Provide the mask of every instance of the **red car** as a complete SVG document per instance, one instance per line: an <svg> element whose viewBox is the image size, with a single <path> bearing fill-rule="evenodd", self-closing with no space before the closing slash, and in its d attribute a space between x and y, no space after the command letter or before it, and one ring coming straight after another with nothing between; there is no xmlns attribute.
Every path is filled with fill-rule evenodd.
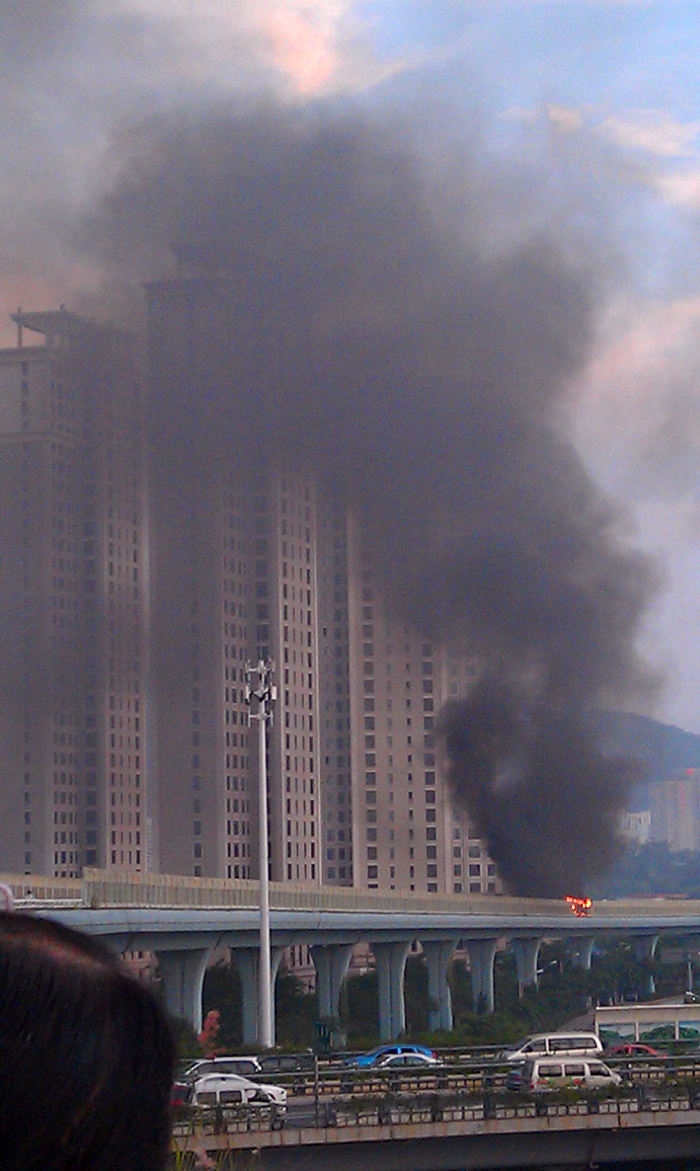
<svg viewBox="0 0 700 1171"><path fill-rule="evenodd" d="M613 1046L606 1050L606 1054L610 1056L639 1057L662 1057L664 1054L650 1046L640 1043L621 1043Z"/></svg>
<svg viewBox="0 0 700 1171"><path fill-rule="evenodd" d="M173 1085L171 1092L171 1107L176 1107L185 1105L189 1103L191 1096L191 1085L188 1083L176 1081Z"/></svg>

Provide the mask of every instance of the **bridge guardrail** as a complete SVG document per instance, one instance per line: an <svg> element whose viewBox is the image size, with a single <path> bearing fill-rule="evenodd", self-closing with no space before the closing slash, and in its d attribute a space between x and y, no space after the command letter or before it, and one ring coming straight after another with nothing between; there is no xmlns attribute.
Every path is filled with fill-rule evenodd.
<svg viewBox="0 0 700 1171"><path fill-rule="evenodd" d="M455 897L450 895L385 894L371 891L359 891L348 888L313 887L302 883L270 882L270 904L272 909L285 910L376 911L380 912L417 911L439 913L508 914L511 907L514 914L564 914L566 909L562 901L542 899L525 900L489 895ZM259 888L256 880L236 880L98 870L86 867L83 880L86 905L133 905L222 907L231 906L256 908L259 904Z"/></svg>
<svg viewBox="0 0 700 1171"><path fill-rule="evenodd" d="M67 879L26 875L7 874L0 877L0 881L11 889L16 905L22 909L28 909L35 903L51 903L64 904L68 902L83 906L84 894L84 885L80 879Z"/></svg>
<svg viewBox="0 0 700 1171"><path fill-rule="evenodd" d="M625 899L595 902L589 915L579 918L571 914L562 899L529 899L500 895L418 895L402 891L388 894L337 887L318 887L300 883L272 882L270 886L270 901L272 910L301 910L409 913L530 917L536 920L571 918L572 933L593 930L597 922L612 918L635 919L691 918L700 919L700 900L678 899ZM17 900L75 901L86 907L182 907L203 909L257 907L259 903L258 883L254 880L192 877L141 872L85 868L82 879L59 879L30 875L0 875L0 880L11 888Z"/></svg>
<svg viewBox="0 0 700 1171"><path fill-rule="evenodd" d="M477 1059L460 1062L448 1062L435 1068L390 1068L374 1067L358 1068L334 1066L319 1069L317 1081L313 1071L298 1071L257 1076L255 1080L283 1085L291 1097L313 1098L318 1093L319 1100L337 1095L354 1098L401 1092L416 1094L439 1091L475 1093L504 1091L507 1077L514 1067L512 1063L490 1059ZM646 1086L658 1086L667 1083L700 1080L700 1055L680 1055L607 1058L603 1055L604 1062L623 1075L626 1081Z"/></svg>
<svg viewBox="0 0 700 1171"><path fill-rule="evenodd" d="M290 1114L284 1119L272 1108L252 1108L243 1105L179 1107L173 1125L173 1144L175 1149L191 1136L252 1134L251 1145L255 1145L255 1134L276 1129L321 1128L380 1127L407 1124L496 1121L513 1119L546 1118L597 1115L665 1114L700 1110L700 1083L694 1088L669 1087L653 1094L634 1087L625 1087L615 1094L599 1091L576 1094L569 1092L522 1096L512 1093L433 1092L429 1093L349 1096L339 1095L318 1104L311 1123L307 1117L298 1125Z"/></svg>

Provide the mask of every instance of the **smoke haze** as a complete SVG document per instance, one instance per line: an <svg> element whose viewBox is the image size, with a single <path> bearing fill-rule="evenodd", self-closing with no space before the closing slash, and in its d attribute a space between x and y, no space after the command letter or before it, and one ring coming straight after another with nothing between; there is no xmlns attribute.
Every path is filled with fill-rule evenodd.
<svg viewBox="0 0 700 1171"><path fill-rule="evenodd" d="M445 712L441 725L454 799L473 815L511 891L560 895L611 861L614 850L614 811L623 804L632 773L598 754L584 719L589 706L639 695L649 681L634 651L634 638L655 579L647 562L624 545L622 521L587 476L560 423L565 387L587 358L602 286L595 264L582 271L558 242L539 231L506 249L480 247L481 217L471 217L474 190L465 167L448 201L434 198L447 177L414 146L406 127L319 109L308 115L269 105L238 115L222 106L186 119L154 118L143 124L126 145L114 188L85 227L84 244L127 291L139 275L174 272L170 246L218 280L225 309L208 339L209 369L199 371L196 388L183 380L156 389L152 405L161 468L171 460L174 486L182 472L183 454L249 452L276 463L302 463L372 519L375 559L389 600L428 638L464 638L485 663L485 681L475 695ZM504 759L518 762L507 786L497 783Z"/></svg>
<svg viewBox="0 0 700 1171"><path fill-rule="evenodd" d="M561 895L609 862L614 848L612 814L623 802L629 775L599 757L586 730L585 713L592 705L633 701L650 683L634 649L638 624L655 588L655 572L626 542L623 520L591 481L565 432L563 406L570 383L586 365L610 278L610 251L598 214L574 231L563 214L574 191L555 193L542 175L540 198L551 198L553 230L545 229L549 208L537 205L537 175L489 159L475 132L430 148L442 112L417 116L418 101L401 118L328 100L304 108L276 97L212 99L206 85L193 85L191 102L165 110L165 47L161 39L149 73L152 91L139 73L128 102L119 91L117 67L100 97L104 106L114 94L119 122L100 176L91 165L88 199L78 193L75 176L65 171L48 265L86 273L77 307L139 325L142 282L175 275L174 244L184 257L192 244L219 281L231 310L226 324L212 338L212 361L196 385L157 387L151 406L157 458L176 481L183 457L246 450L282 463L301 461L352 505L371 514L377 566L389 599L427 637L464 639L484 661L485 680L475 694L444 713L441 731L454 799L473 815L512 892ZM38 20L52 5L32 4L43 34L30 63L35 78L48 51L67 72L76 26L101 63L107 32L98 6L75 1L62 22ZM144 32L164 37L170 52L185 53L162 16L132 16L117 23L122 46L142 44ZM41 288L42 235L28 254L8 249L4 271L39 274L29 288ZM27 39L26 6L5 5L18 44ZM260 53L247 68L250 78L272 43L262 25L254 32ZM84 118L98 142L106 122ZM233 41L254 35L233 20ZM137 120L136 104L152 112ZM52 149L41 156L50 171ZM81 100L88 107L89 76Z"/></svg>
<svg viewBox="0 0 700 1171"><path fill-rule="evenodd" d="M587 881L607 870L615 852L615 819L622 800L633 784L643 778L637 762L606 757L595 745L595 731L579 708L535 703L513 686L487 677L477 684L468 699L446 705L440 720L446 749L448 774L457 806L469 814L498 862L500 874L507 888L523 896L548 897L585 894Z"/></svg>

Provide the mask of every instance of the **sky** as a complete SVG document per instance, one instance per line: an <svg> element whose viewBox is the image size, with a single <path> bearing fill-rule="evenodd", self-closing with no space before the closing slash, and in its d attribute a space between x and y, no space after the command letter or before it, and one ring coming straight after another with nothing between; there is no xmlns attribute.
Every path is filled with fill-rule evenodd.
<svg viewBox="0 0 700 1171"><path fill-rule="evenodd" d="M2 100L0 191L0 338L12 345L7 315L17 307L43 309L61 303L98 316L124 314L115 259L95 245L95 229L123 175L124 143L133 152L134 128L158 117L179 117L221 102L241 110L267 103L294 110L351 110L375 120L408 124L416 150L434 176L435 215L452 215L459 184L469 185L472 200L461 201L490 254L547 231L578 268L595 268L597 297L593 337L562 395L561 426L572 436L591 474L623 511L624 540L656 558L664 583L640 630L639 647L666 682L647 713L700 734L700 619L696 584L700 575L700 417L696 375L700 370L700 90L697 4L679 0L229 0L0 0L0 96Z"/></svg>

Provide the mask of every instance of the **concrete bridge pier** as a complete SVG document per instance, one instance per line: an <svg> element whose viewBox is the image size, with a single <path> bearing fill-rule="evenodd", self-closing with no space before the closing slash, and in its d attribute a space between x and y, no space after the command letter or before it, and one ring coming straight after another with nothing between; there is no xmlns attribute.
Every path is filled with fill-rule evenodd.
<svg viewBox="0 0 700 1171"><path fill-rule="evenodd" d="M241 984L242 1040L244 1045L254 1045L259 1042L259 949L256 947L231 948L231 962L236 966ZM275 1016L275 983L281 960L284 953L284 947L271 947L271 954L272 1044L275 1044L276 1025Z"/></svg>
<svg viewBox="0 0 700 1171"><path fill-rule="evenodd" d="M584 935L572 935L568 937L567 944L571 961L574 967L578 967L586 971L590 971L592 950L594 942L594 938L592 934Z"/></svg>
<svg viewBox="0 0 700 1171"><path fill-rule="evenodd" d="M539 952L542 941L541 937L516 937L509 942L515 959L518 986L520 993L525 987L538 985L538 972L537 967Z"/></svg>
<svg viewBox="0 0 700 1171"><path fill-rule="evenodd" d="M450 963L458 941L452 940L422 942L422 949L426 959L428 974L428 992L430 1003L428 1028L432 1031L439 1029L449 1031L453 1028L453 1018L451 992L448 982L448 972Z"/></svg>
<svg viewBox="0 0 700 1171"><path fill-rule="evenodd" d="M695 934L693 935L688 935L685 940L685 960L687 967L687 991L694 991L695 983L695 969L698 964L698 954L700 951L700 935Z"/></svg>
<svg viewBox="0 0 700 1171"><path fill-rule="evenodd" d="M659 939L659 935L645 935L643 936L633 936L632 941L632 949L635 959L642 964L653 959ZM647 968L644 977L643 986L640 990L643 994L653 995L656 990L653 972Z"/></svg>
<svg viewBox="0 0 700 1171"><path fill-rule="evenodd" d="M379 1036L382 1041L388 1041L398 1037L405 1032L404 974L407 956L410 948L410 940L396 942L372 943L372 950L377 964L379 1001Z"/></svg>
<svg viewBox="0 0 700 1171"><path fill-rule="evenodd" d="M494 979L494 961L498 943L497 937L492 939L466 940L469 954L474 1011L492 1013L495 1008Z"/></svg>
<svg viewBox="0 0 700 1171"><path fill-rule="evenodd" d="M353 944L337 944L333 945L315 945L309 948L316 972L316 984L318 1000L318 1015L321 1020L339 1020L341 990L349 965L353 949Z"/></svg>
<svg viewBox="0 0 700 1171"><path fill-rule="evenodd" d="M207 948L194 950L158 951L157 955L160 972L164 987L167 1010L174 1016L187 1020L198 1035L202 1028L202 993L204 978L211 950Z"/></svg>

